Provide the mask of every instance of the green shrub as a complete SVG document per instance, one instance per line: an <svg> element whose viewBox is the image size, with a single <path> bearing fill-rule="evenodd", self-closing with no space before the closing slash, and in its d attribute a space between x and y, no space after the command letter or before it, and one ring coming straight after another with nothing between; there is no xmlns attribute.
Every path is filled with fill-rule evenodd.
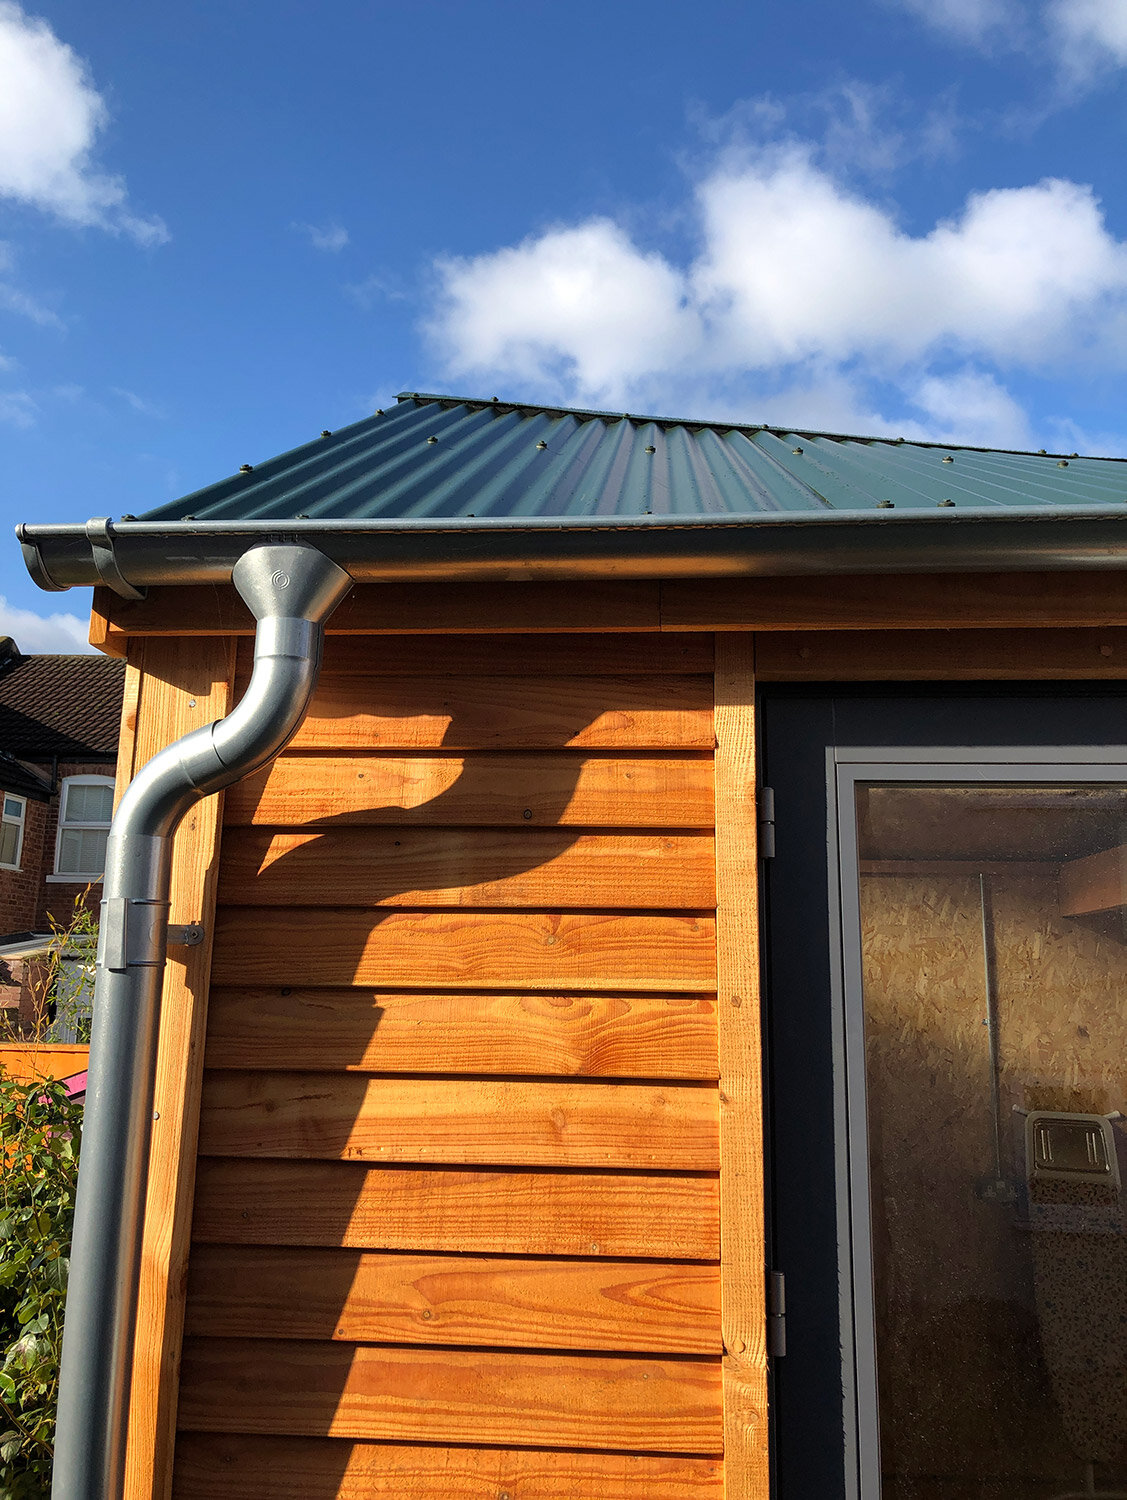
<svg viewBox="0 0 1127 1500"><path fill-rule="evenodd" d="M46 1500L50 1487L61 1337L76 1184L82 1105L70 1098L60 1081L18 1082L0 1069L0 1500Z"/></svg>

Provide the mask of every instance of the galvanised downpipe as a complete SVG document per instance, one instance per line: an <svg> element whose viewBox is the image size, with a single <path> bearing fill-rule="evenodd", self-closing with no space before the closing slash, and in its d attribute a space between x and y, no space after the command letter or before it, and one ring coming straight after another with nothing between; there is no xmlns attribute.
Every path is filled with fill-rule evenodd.
<svg viewBox="0 0 1127 1500"><path fill-rule="evenodd" d="M62 1355L52 1500L119 1500L123 1492L125 1449L162 983L166 956L172 837L181 819L195 802L259 769L285 747L303 722L318 679L326 620L351 587L351 576L311 546L269 544L252 548L233 566L232 581L258 621L253 674L242 700L227 718L194 731L156 755L131 782L112 821L107 847L94 999L87 1095Z"/></svg>

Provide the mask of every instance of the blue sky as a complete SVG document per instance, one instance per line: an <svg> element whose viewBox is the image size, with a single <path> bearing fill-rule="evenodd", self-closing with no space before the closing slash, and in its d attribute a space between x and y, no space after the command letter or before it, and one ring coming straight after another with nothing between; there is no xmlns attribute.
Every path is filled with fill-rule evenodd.
<svg viewBox="0 0 1127 1500"><path fill-rule="evenodd" d="M401 388L516 397L639 411L1052 450L1127 454L1127 180L1127 0L716 0L706 8L666 3L402 0L194 0L190 6L0 0L0 525L140 512L390 403ZM8 542L0 572L0 628L30 650L81 649L88 597L40 594Z"/></svg>

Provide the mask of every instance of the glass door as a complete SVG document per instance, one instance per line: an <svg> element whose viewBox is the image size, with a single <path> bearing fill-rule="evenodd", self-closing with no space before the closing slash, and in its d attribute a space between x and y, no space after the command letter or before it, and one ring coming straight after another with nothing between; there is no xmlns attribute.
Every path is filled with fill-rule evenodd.
<svg viewBox="0 0 1127 1500"><path fill-rule="evenodd" d="M773 786L779 858L767 867L767 967L773 1266L787 1276L788 1352L773 1368L776 1491L781 1500L1073 1500L1099 1495L1127 1500L1127 749L1107 745L1127 722L1122 706L1086 705L1092 744L1044 745L1069 717L1066 702L1051 706L1043 721L1004 706L849 701L767 704L765 778ZM972 728L1005 729L1008 712L1026 743L975 744Z"/></svg>
<svg viewBox="0 0 1127 1500"><path fill-rule="evenodd" d="M1059 1495L1127 1494L1127 1214L1123 1191L1127 1132L1127 785L1091 780L1092 768L1057 779L1001 780L998 768L839 765L846 1002L861 1011L856 1053L846 1063L866 1127L855 1153L855 1235L863 1233L870 1254L857 1258L857 1307L871 1302L871 1338L858 1343L868 1368L882 1500L1048 1500Z"/></svg>

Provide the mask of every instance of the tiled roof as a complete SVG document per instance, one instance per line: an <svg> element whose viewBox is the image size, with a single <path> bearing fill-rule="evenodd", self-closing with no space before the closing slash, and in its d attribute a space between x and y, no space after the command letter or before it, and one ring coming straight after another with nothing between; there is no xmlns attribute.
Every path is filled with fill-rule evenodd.
<svg viewBox="0 0 1127 1500"><path fill-rule="evenodd" d="M118 745L125 665L121 659L91 655L42 655L19 656L0 675L0 751L29 760L55 756L71 759L115 754Z"/></svg>
<svg viewBox="0 0 1127 1500"><path fill-rule="evenodd" d="M1002 514L1116 505L1127 501L1127 460L996 450L818 433L747 424L714 423L409 393L394 407L273 458L248 464L231 477L146 513L144 521L199 523L278 520L339 521L537 518L598 524L625 518L666 517L684 522L745 518L756 521L843 513L994 510Z"/></svg>

